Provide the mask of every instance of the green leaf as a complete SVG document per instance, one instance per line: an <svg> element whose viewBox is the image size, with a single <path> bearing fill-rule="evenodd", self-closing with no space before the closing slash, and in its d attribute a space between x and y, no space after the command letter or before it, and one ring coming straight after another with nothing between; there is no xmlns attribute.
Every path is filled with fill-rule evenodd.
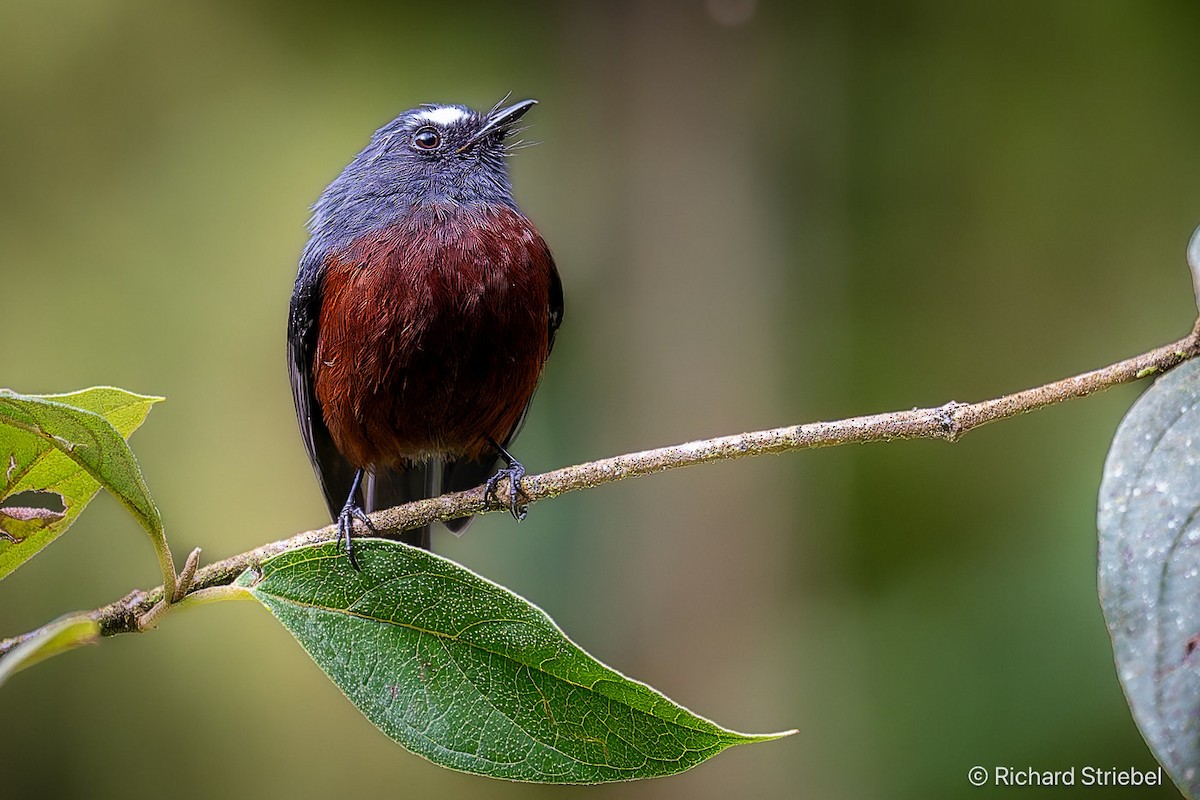
<svg viewBox="0 0 1200 800"><path fill-rule="evenodd" d="M35 633L32 637L15 648L0 659L0 685L4 684L8 678L20 670L53 656L82 645L94 642L99 638L100 628L96 621L82 617L66 617L47 625Z"/></svg>
<svg viewBox="0 0 1200 800"><path fill-rule="evenodd" d="M287 551L242 574L236 581L272 611L324 671L371 722L398 743L440 765L486 776L536 782L593 783L668 775L684 771L732 745L773 739L787 734L747 735L727 730L682 708L656 691L601 664L570 641L542 611L511 592L442 557L392 541L365 538L354 545L362 571L354 571L335 542Z"/></svg>
<svg viewBox="0 0 1200 800"><path fill-rule="evenodd" d="M163 538L161 521L125 439L143 422L151 406L162 398L142 396L111 387L99 387L68 394L35 396L0 390L0 504L0 575L2 579L64 532L103 484L134 514L153 539L157 550ZM30 492L51 493L51 505L62 505L62 511L25 507ZM15 502L4 503L16 494Z"/></svg>
<svg viewBox="0 0 1200 800"><path fill-rule="evenodd" d="M1105 465L1099 501L1099 596L1112 640L1119 677L1134 717L1147 743L1178 785L1189 796L1200 794L1200 454L1200 361L1191 361L1163 375L1144 393L1119 426Z"/></svg>

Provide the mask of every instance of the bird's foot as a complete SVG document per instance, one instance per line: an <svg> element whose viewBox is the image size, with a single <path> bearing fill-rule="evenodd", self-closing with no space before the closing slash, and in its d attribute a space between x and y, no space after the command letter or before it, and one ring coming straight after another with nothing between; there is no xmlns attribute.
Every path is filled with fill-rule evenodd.
<svg viewBox="0 0 1200 800"><path fill-rule="evenodd" d="M485 484L484 501L494 500L496 504L508 509L516 521L522 521L527 515L527 504L521 503L520 498L526 494L521 486L521 482L526 473L524 466L515 459L509 458L507 466L499 469ZM507 502L500 498L498 491L499 481L505 477L509 481Z"/></svg>
<svg viewBox="0 0 1200 800"><path fill-rule="evenodd" d="M365 512L354 500L353 492L343 507L336 520L338 535L338 541L343 543L344 549L352 567L357 571L362 571L353 552L352 537L354 521L358 519L373 535L378 533Z"/></svg>

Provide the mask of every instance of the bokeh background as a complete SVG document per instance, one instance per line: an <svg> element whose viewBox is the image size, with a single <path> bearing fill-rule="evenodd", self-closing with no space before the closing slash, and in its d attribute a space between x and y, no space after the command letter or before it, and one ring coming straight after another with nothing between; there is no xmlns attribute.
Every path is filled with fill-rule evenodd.
<svg viewBox="0 0 1200 800"><path fill-rule="evenodd" d="M1182 336L1196 313L1182 253L1200 214L1196 43L1200 6L1187 2L634 2L290 3L286 2L6 1L0 11L0 384L35 393L111 384L167 397L132 440L179 556L199 545L210 560L325 523L323 504L297 436L284 364L285 316L309 205L380 124L421 101L490 105L507 93L539 98L529 137L543 141L510 162L519 200L555 250L567 292L566 322L517 452L536 471L648 447L765 427L993 396L1098 366ZM1141 387L1128 387L977 431L958 444L915 442L830 449L687 470L571 495L536 506L523 526L494 514L436 549L539 603L587 650L702 714L742 731L800 729L790 740L732 750L678 778L589 789L501 783L445 771L399 749L363 720L261 607L224 603L171 617L153 634L117 638L25 671L0 692L0 793L5 797L321 797L975 797L969 767L1153 767L1119 689L1095 590L1095 495L1108 440ZM133 520L102 495L69 534L0 585L0 636L27 630L69 609L94 607L157 582L154 556ZM1175 796L1172 788L1111 792L1111 797Z"/></svg>

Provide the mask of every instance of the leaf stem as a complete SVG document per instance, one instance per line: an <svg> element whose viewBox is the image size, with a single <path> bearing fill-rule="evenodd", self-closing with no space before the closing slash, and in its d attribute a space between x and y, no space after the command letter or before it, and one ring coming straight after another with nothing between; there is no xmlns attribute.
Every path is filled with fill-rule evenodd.
<svg viewBox="0 0 1200 800"><path fill-rule="evenodd" d="M137 618L137 629L143 632L156 627L167 612L226 600L250 597L249 593L241 587L230 584L213 586L194 590L178 600L168 603L165 599L161 599L146 612Z"/></svg>
<svg viewBox="0 0 1200 800"><path fill-rule="evenodd" d="M954 442L979 426L1070 400L1166 371L1200 354L1200 322L1198 318L1190 334L1177 341L1095 370L978 403L949 402L938 406L783 427L703 440L602 459L523 478L521 488L529 503L634 477L711 462L845 444L888 441L896 439L937 439ZM298 546L332 540L337 534L333 524L277 541L196 569L194 552L183 572L195 575L174 590L174 571L166 568L169 551L164 546L160 552L167 587L135 591L119 601L80 615L98 622L102 636L141 631L155 625L167 608L162 598L178 596L178 605L193 605L228 599L241 592L229 586L240 573L271 556ZM471 515L508 509L488 504L482 487L406 504L372 514L372 522L379 531L394 532ZM0 657L38 633L34 631L0 641Z"/></svg>
<svg viewBox="0 0 1200 800"><path fill-rule="evenodd" d="M161 535L157 536L151 535L152 541L164 580L165 594L174 603L180 593L180 587L175 570L173 558L169 546L166 541L165 536Z"/></svg>

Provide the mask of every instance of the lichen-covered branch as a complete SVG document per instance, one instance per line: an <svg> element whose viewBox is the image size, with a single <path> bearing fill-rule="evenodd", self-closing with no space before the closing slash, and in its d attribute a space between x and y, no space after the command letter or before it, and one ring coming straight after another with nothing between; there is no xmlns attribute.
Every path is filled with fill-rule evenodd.
<svg viewBox="0 0 1200 800"><path fill-rule="evenodd" d="M1200 318L1189 335L1176 342L1093 371L990 400L974 403L949 402L941 406L900 411L825 422L816 422L697 441L603 459L524 478L521 489L525 500L531 503L570 492L630 478L703 463L837 445L920 438L953 441L981 425L1052 405L1165 371L1200 354ZM503 509L486 502L481 488L411 503L372 514L371 519L380 532L396 532L436 521L441 521ZM336 533L332 525L262 546L197 569L186 593L228 585L244 570L273 555L295 547L334 539ZM111 604L77 616L98 621L102 636L142 630L139 621L164 598L162 586L148 591L137 591ZM38 633L33 631L0 642L0 657Z"/></svg>

